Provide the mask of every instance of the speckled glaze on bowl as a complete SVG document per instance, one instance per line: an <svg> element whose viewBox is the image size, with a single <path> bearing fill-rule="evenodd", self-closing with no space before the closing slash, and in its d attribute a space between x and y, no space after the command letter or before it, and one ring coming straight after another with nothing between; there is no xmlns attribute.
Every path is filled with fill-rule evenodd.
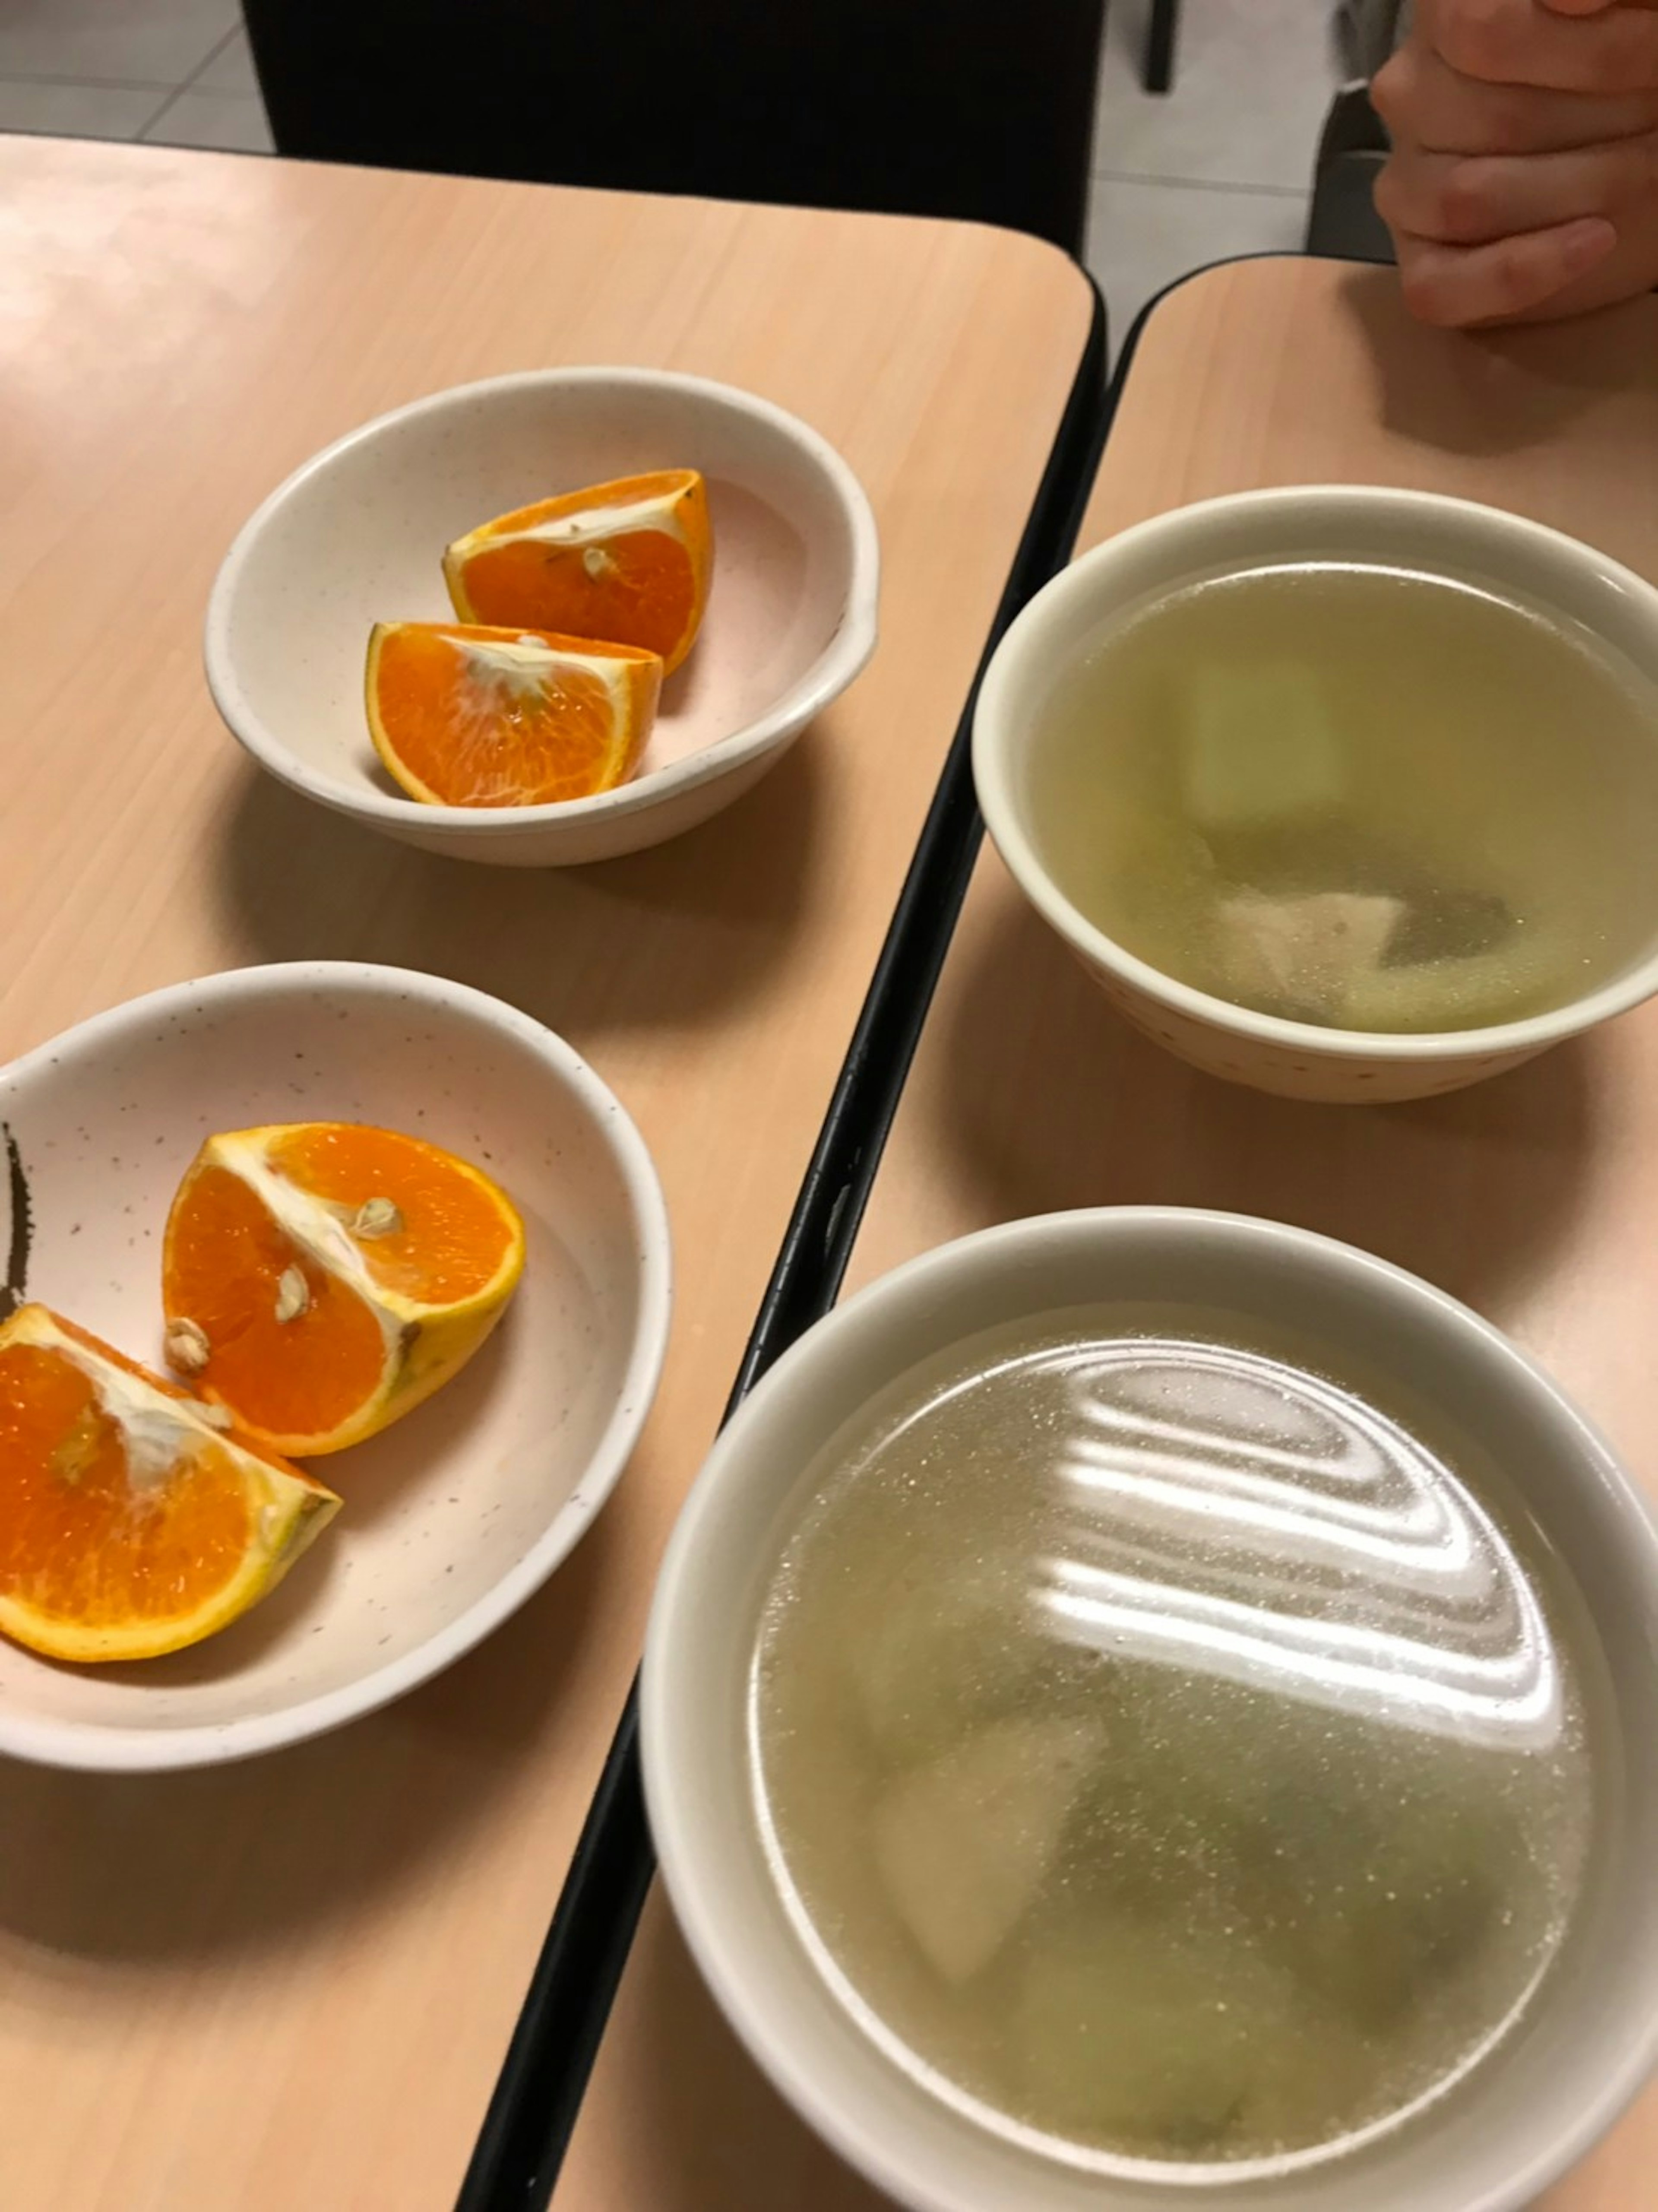
<svg viewBox="0 0 1658 2212"><path fill-rule="evenodd" d="M161 1368L160 1251L167 1209L180 1175L210 1131L279 1121L340 1118L403 1127L471 1158L499 1178L525 1218L529 1257L521 1288L494 1335L451 1385L376 1439L313 1464L346 1500L341 1513L267 1601L202 1645L138 1666L56 1667L0 1640L0 1752L66 1767L177 1768L239 1758L320 1733L399 1697L471 1648L533 1593L569 1552L617 1480L652 1402L665 1346L670 1309L669 1231L659 1184L641 1139L616 1098L564 1042L521 1013L477 992L419 973L342 963L247 969L159 991L88 1021L0 1072L0 1115L12 1173L0 1203L0 1255L12 1254L4 1304L24 1294L56 1307L133 1356Z"/></svg>
<svg viewBox="0 0 1658 2212"><path fill-rule="evenodd" d="M1204 1072L1278 1095L1327 1103L1386 1103L1450 1091L1507 1070L1658 993L1658 910L1648 952L1603 987L1550 1013L1471 1030L1411 1035L1334 1030L1258 1013L1183 984L1129 952L1076 908L1048 872L1030 819L1029 763L1033 739L1060 677L1092 647L1115 615L1145 597L1270 560L1380 561L1482 581L1558 613L1611 642L1646 676L1658 682L1658 589L1587 544L1506 512L1436 495L1376 487L1311 486L1237 495L1176 508L1094 547L1034 597L1002 639L987 672L975 714L975 779L988 833L1021 890L1134 1027Z"/></svg>
<svg viewBox="0 0 1658 2212"><path fill-rule="evenodd" d="M879 550L873 514L855 476L827 441L786 410L734 388L694 376L637 368L583 368L519 373L439 392L370 422L314 456L265 500L231 545L211 594L204 635L207 678L222 716L252 757L288 787L380 832L450 856L513 866L569 866L655 845L702 822L746 791L866 664L876 641ZM694 652L664 688L660 713L639 772L616 791L559 805L497 810L423 805L398 790L373 751L363 707L364 664L371 624L382 620L454 619L439 566L445 545L481 522L551 493L628 474L694 465L707 477L716 550L708 612Z"/></svg>

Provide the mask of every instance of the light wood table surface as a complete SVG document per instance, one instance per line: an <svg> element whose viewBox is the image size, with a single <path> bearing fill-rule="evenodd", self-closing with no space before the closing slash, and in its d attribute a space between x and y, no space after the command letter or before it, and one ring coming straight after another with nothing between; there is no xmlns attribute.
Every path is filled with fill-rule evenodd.
<svg viewBox="0 0 1658 2212"><path fill-rule="evenodd" d="M1461 1295L1532 1348L1605 1427L1639 1478L1658 1492L1658 1005L1490 1085L1423 1104L1370 1110L1294 1105L1197 1076L1121 1024L1072 957L1026 907L989 847L981 854L853 1255L849 1289L941 1242L994 1223L1071 1206L1162 1202L1226 1208L1297 1222L1373 1249ZM1415 327L1401 313L1391 271L1285 259L1231 264L1189 280L1154 310L1129 371L1079 544L1196 498L1260 486L1321 480L1376 481L1483 498L1582 535L1658 581L1658 300L1558 329L1470 339ZM738 2050L701 1989L658 1891L653 1893L554 2202L557 2212L870 2212L881 2201L806 2133ZM1658 2197L1658 2088L1535 2212L1649 2212Z"/></svg>
<svg viewBox="0 0 1658 2212"><path fill-rule="evenodd" d="M452 2204L636 1659L653 1573L677 1504L716 1427L932 791L1090 334L1091 292L1054 249L985 228L465 182L223 156L0 138L0 1055L139 991L196 973L259 961L334 955L420 966L502 994L571 1038L639 1120L665 1181L677 1244L677 1322L659 1407L618 1493L571 1562L513 1624L422 1692L328 1740L220 1772L100 1779L0 1765L0 2205L12 2212L436 2212ZM869 490L882 533L882 641L872 670L750 796L702 830L658 851L575 873L501 872L414 854L309 806L255 773L217 722L199 670L199 626L216 563L262 495L316 447L380 410L449 383L525 366L581 362L665 364L731 380L798 411L838 446Z"/></svg>

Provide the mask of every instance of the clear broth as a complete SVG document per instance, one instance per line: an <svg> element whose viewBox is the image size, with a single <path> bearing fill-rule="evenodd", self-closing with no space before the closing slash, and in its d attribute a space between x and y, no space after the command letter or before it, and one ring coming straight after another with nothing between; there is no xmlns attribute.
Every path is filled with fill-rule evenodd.
<svg viewBox="0 0 1658 2212"><path fill-rule="evenodd" d="M1061 683L1033 747L1029 794L1034 840L1059 885L1082 912L1126 949L1181 982L1267 1013L1354 1030L1442 1032L1548 1012L1612 980L1649 949L1656 921L1649 857L1658 833L1658 694L1633 668L1588 635L1474 584L1388 568L1327 564L1274 566L1201 581L1130 612Z"/></svg>
<svg viewBox="0 0 1658 2212"><path fill-rule="evenodd" d="M1069 2160L1108 2169L1249 2171L1329 2154L1398 2120L1453 2085L1515 2026L1564 1935L1589 1848L1594 1790L1579 1656L1593 1643L1544 1541L1467 1442L1406 1424L1288 1346L1226 1316L1099 1310L999 1331L916 1370L850 1421L813 1468L809 1512L782 1553L762 1613L751 1681L750 1744L761 1832L801 1937L849 2009L918 2078L992 2127Z"/></svg>

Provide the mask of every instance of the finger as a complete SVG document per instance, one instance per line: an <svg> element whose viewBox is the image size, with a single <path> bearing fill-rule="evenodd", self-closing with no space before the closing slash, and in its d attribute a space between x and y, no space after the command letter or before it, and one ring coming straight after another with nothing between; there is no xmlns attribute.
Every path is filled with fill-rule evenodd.
<svg viewBox="0 0 1658 2212"><path fill-rule="evenodd" d="M1375 186L1376 206L1390 228L1423 239L1459 245L1479 245L1517 234L1541 233L1579 217L1611 214L1619 207L1658 191L1658 133L1600 147L1527 156L1458 156L1403 148L1390 157Z"/></svg>
<svg viewBox="0 0 1658 2212"><path fill-rule="evenodd" d="M1616 231L1605 218L1588 218L1478 246L1464 246L1403 236L1398 240L1401 286L1407 307L1421 320L1448 327L1469 327L1514 319L1532 312L1606 258L1616 245Z"/></svg>
<svg viewBox="0 0 1658 2212"><path fill-rule="evenodd" d="M1397 140L1410 140L1432 150L1467 154L1529 154L1565 149L1637 135L1658 128L1658 92L1638 93L1616 98L1486 84L1461 76L1428 48L1410 41L1390 59L1371 84L1371 101Z"/></svg>
<svg viewBox="0 0 1658 2212"><path fill-rule="evenodd" d="M1420 23L1427 42L1455 70L1485 82L1536 87L1558 91L1617 95L1658 88L1658 13L1619 5L1575 19L1538 6L1533 0L1421 0Z"/></svg>

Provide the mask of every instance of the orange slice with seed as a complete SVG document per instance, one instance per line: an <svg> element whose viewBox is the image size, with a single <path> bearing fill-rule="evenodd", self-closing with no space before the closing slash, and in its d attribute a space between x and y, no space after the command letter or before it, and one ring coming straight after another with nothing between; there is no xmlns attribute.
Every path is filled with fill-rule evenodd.
<svg viewBox="0 0 1658 2212"><path fill-rule="evenodd" d="M203 1397L228 1407L241 1429L276 1450L305 1455L335 1451L373 1435L424 1401L472 1356L496 1324L521 1276L525 1257L524 1226L508 1197L482 1171L426 1140L355 1123L302 1123L221 1133L210 1138L186 1173L171 1207L162 1258L168 1360Z"/></svg>
<svg viewBox="0 0 1658 2212"><path fill-rule="evenodd" d="M660 685L663 664L653 653L540 632L458 624L400 623L377 624L371 634L366 678L367 710L374 745L388 771L410 796L427 803L495 808L546 804L594 795L614 787L629 775L649 736Z"/></svg>
<svg viewBox="0 0 1658 2212"><path fill-rule="evenodd" d="M657 652L671 674L689 653L702 619L712 573L713 545L706 486L697 471L674 470L617 479L536 502L483 525L448 546L442 562L452 605L465 623L514 625L629 644Z"/></svg>
<svg viewBox="0 0 1658 2212"><path fill-rule="evenodd" d="M138 1660L179 1650L224 1628L270 1590L339 1508L337 1494L247 1437L215 1421L214 1411L41 1305L24 1305L0 1327L0 1632L45 1656L76 1662Z"/></svg>

